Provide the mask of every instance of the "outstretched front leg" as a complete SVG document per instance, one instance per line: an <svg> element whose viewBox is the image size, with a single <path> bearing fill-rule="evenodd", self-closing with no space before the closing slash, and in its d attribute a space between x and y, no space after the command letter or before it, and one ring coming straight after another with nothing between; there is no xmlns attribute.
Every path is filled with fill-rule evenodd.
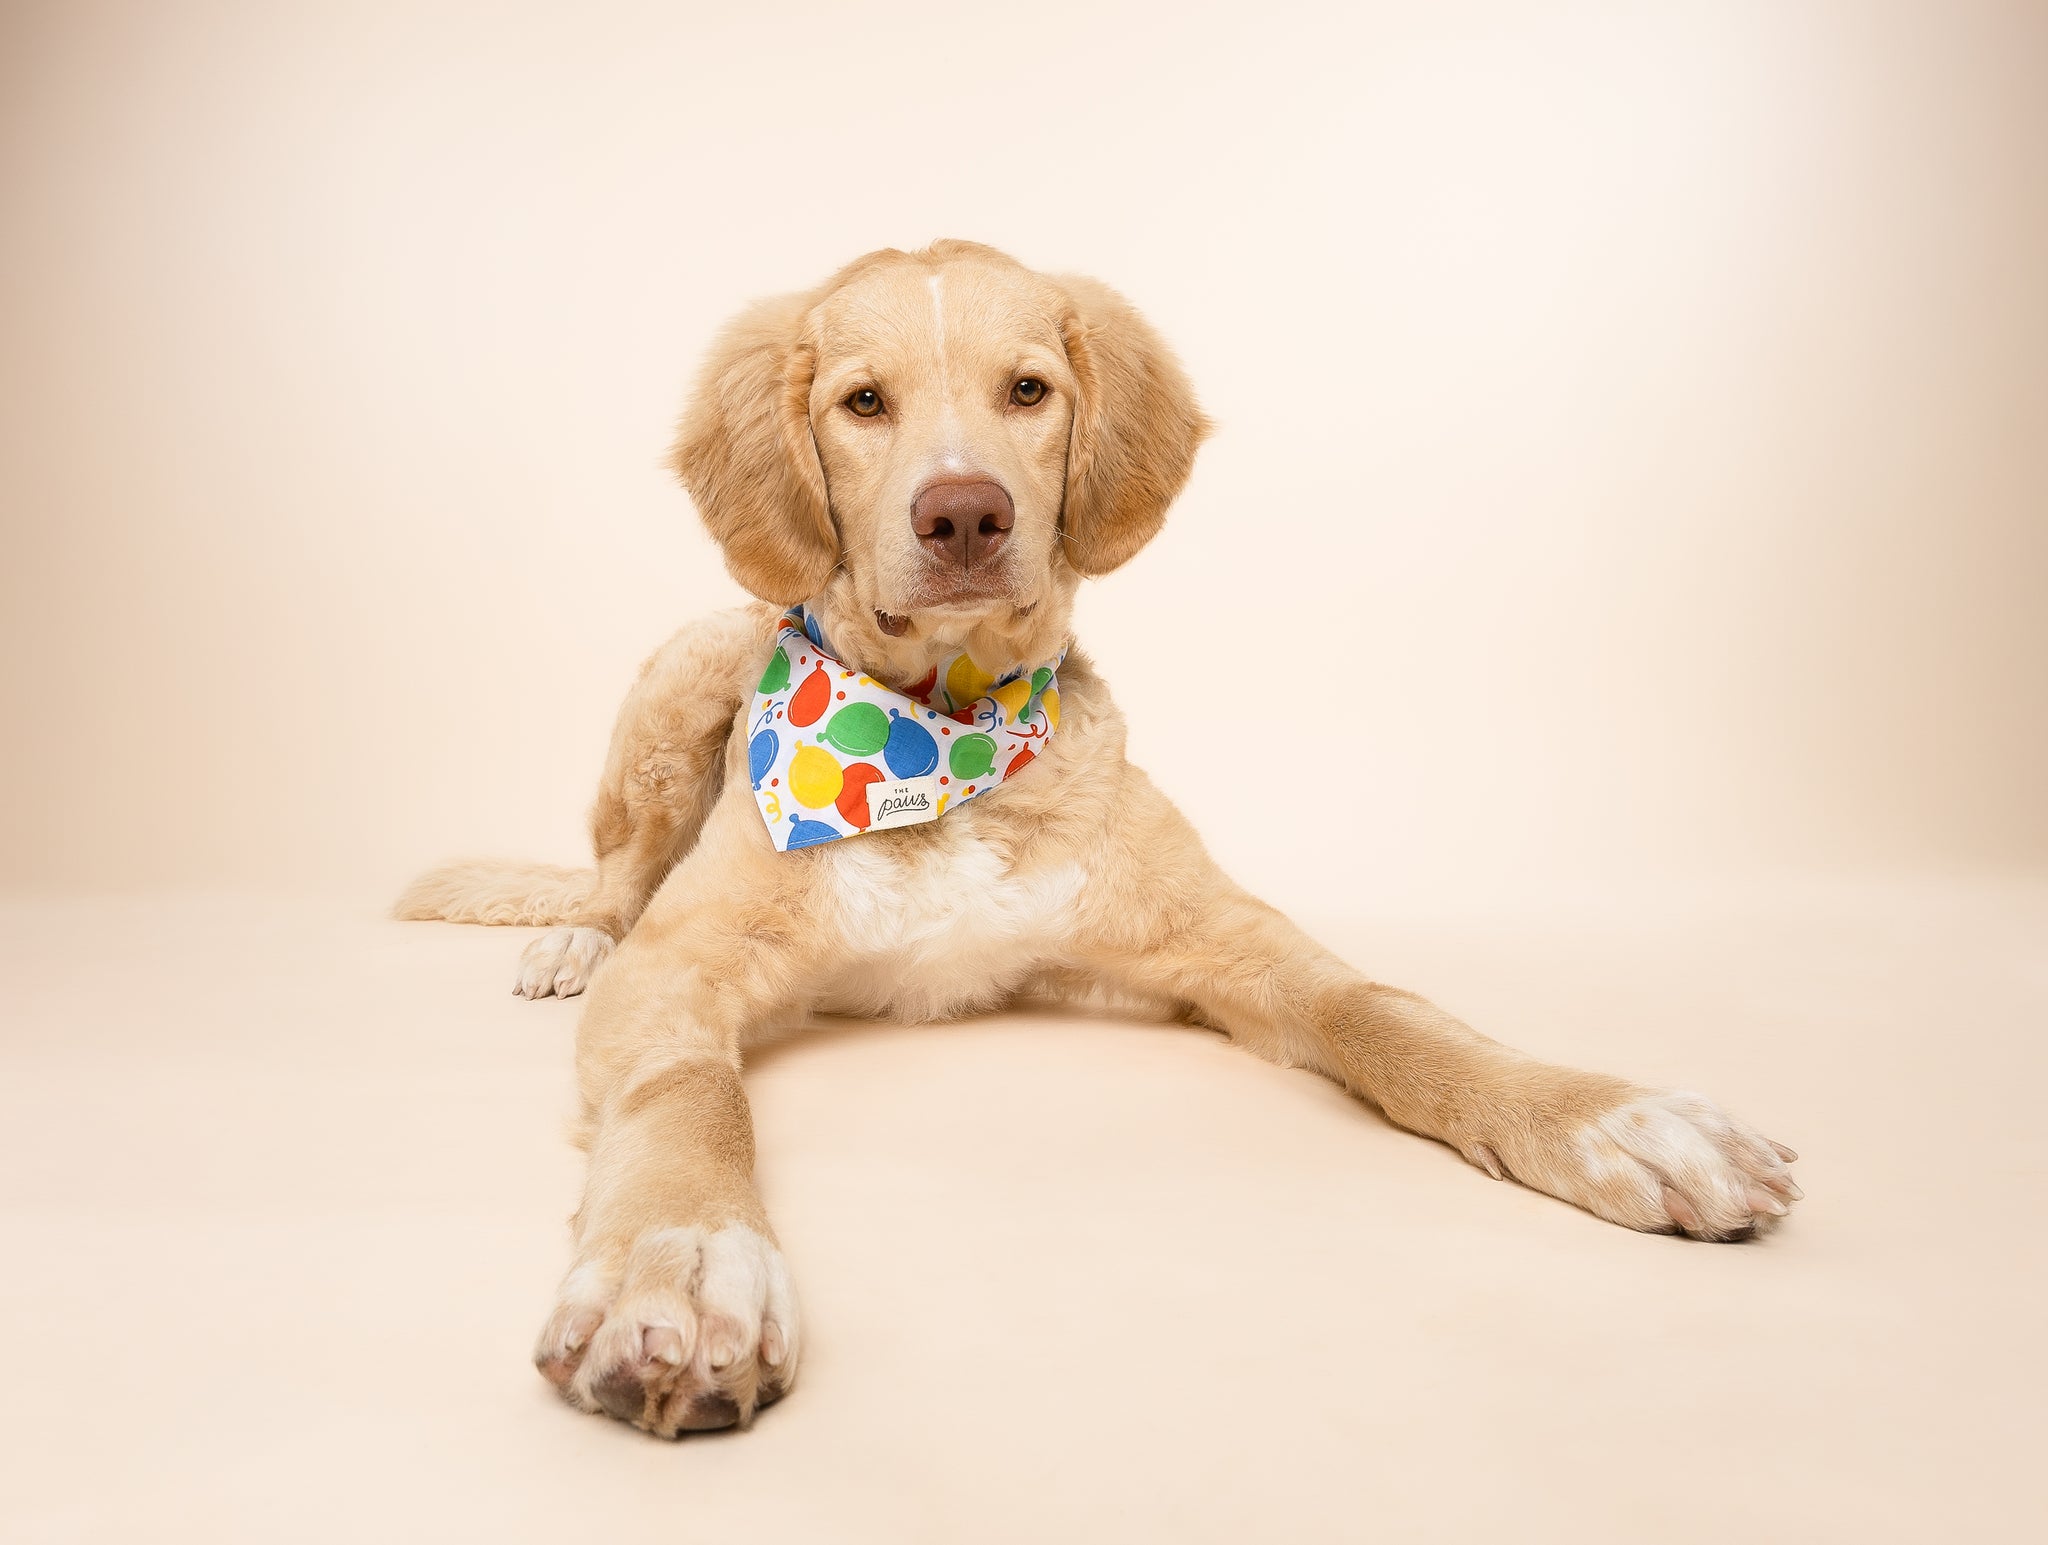
<svg viewBox="0 0 2048 1545"><path fill-rule="evenodd" d="M1543 1062L1489 1039L1415 994L1369 981L1317 945L1278 912L1244 893L1213 865L1178 812L1139 779L1120 837L1146 856L1146 882L1094 925L1089 964L1109 981L1183 1002L1192 1015L1273 1061L1314 1068L1374 1104L1397 1124L1446 1143L1498 1179L1508 1176L1630 1228L1720 1240L1741 1239L1785 1213L1801 1194L1786 1165L1797 1155L1752 1131L1702 1095L1646 1088L1618 1078Z"/></svg>
<svg viewBox="0 0 2048 1545"><path fill-rule="evenodd" d="M753 1180L754 1141L741 1074L741 1048L762 1029L806 1009L804 966L818 959L800 952L788 929L798 912L778 897L772 874L748 890L761 857L729 835L734 822L672 876L592 988L578 1033L577 1062L589 1163L583 1198L573 1222L574 1256L534 1354L541 1372L579 1409L605 1412L662 1436L743 1423L792 1384L801 1348L790 1278Z"/></svg>

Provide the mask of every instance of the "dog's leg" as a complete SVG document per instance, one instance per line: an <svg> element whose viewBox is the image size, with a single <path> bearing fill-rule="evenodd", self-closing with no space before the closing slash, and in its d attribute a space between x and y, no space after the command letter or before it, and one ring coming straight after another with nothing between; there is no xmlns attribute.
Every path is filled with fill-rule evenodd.
<svg viewBox="0 0 2048 1545"><path fill-rule="evenodd" d="M540 1370L575 1406L610 1414L663 1436L742 1423L788 1388L798 1364L798 1330L789 1276L752 1180L753 1138L737 1060L721 1035L681 1002L619 1003L619 1013L659 1012L670 1018L676 1034L627 1074L596 1114L584 1197L574 1221L575 1255L534 1353Z"/></svg>
<svg viewBox="0 0 2048 1545"><path fill-rule="evenodd" d="M674 875L593 985L578 1032L577 1065L589 1165L583 1198L573 1222L574 1257L534 1354L539 1368L574 1405L611 1414L660 1435L743 1423L790 1386L798 1363L798 1326L788 1273L754 1184L752 1126L740 1074L741 1052L755 1032L806 1012L806 968L828 953L822 946L800 951L799 908L780 897L744 844L707 838L708 847Z"/></svg>
<svg viewBox="0 0 2048 1545"><path fill-rule="evenodd" d="M765 645L768 624L755 614L738 610L704 618L679 632L644 664L617 717L590 823L598 877L589 901L569 925L551 929L530 941L522 954L514 990L529 998L580 994L633 924L670 870L689 852L722 785L724 747Z"/></svg>
<svg viewBox="0 0 2048 1545"><path fill-rule="evenodd" d="M1785 1213L1800 1194L1785 1165L1795 1155L1749 1129L1701 1095L1644 1088L1618 1078L1548 1064L1491 1040L1415 994L1369 981L1317 945L1278 912L1246 894L1215 869L1176 812L1148 790L1125 833L1141 853L1180 855L1172 865L1124 863L1147 881L1103 913L1087 954L1109 983L1178 998L1198 1022L1211 1024L1271 1061L1313 1068L1378 1106L1393 1122L1448 1144L1497 1178L1508 1176L1631 1228L1723 1240L1745 1237Z"/></svg>

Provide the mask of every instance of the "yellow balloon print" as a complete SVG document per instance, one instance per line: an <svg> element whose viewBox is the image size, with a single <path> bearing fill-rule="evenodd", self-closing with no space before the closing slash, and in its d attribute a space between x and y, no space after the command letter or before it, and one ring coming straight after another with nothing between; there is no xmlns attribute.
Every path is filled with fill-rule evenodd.
<svg viewBox="0 0 2048 1545"><path fill-rule="evenodd" d="M956 707L964 707L987 694L994 682L994 677L977 665L969 655L963 652L954 661L947 671L945 684L947 692Z"/></svg>
<svg viewBox="0 0 2048 1545"><path fill-rule="evenodd" d="M1030 699L1030 682L1028 678L1020 678L1007 684L996 687L989 693L1003 708L1008 719L1014 721Z"/></svg>
<svg viewBox="0 0 2048 1545"><path fill-rule="evenodd" d="M843 788L843 775L840 765L829 753L815 746L805 746L800 742L790 764L789 781L791 793L804 806L815 809L833 804Z"/></svg>
<svg viewBox="0 0 2048 1545"><path fill-rule="evenodd" d="M1057 688L1049 685L1044 691L1040 700L1050 727L1055 730L1059 727L1060 717L1060 700Z"/></svg>

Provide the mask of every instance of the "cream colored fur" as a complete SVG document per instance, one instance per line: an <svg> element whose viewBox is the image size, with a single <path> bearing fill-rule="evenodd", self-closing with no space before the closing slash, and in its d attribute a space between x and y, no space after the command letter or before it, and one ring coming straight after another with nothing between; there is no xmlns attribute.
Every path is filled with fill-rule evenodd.
<svg viewBox="0 0 2048 1545"><path fill-rule="evenodd" d="M1451 1145L1491 1175L1518 1179L1631 1228L1733 1240L1777 1219L1799 1195L1781 1150L1704 1100L1540 1062L1484 1037L1422 999L1364 978L1221 874L1186 821L1125 756L1125 722L1082 647L1067 656L1059 731L1025 775L929 824L778 854L749 792L742 727L781 604L812 599L849 663L888 682L910 682L962 644L991 670L1042 662L1067 639L1079 579L1123 563L1157 531L1207 428L1177 361L1125 302L1095 282L1039 277L986 247L947 243L862 258L813 292L754 307L716 345L678 436L677 467L756 605L688 626L650 660L620 713L593 817L596 873L468 864L429 874L407 891L400 915L563 925L529 945L517 986L530 997L588 990L576 1054L589 1179L574 1225L574 1257L535 1357L569 1401L665 1434L742 1422L791 1387L801 1346L789 1277L753 1182L753 1140L740 1074L747 1046L827 1010L938 1021L1025 999L1082 1001L1211 1025L1266 1059L1316 1069L1408 1128ZM986 572L965 576L942 567L909 531L909 504L931 479L968 473L1003 483L1016 523ZM848 404L863 389L880 393L885 411L864 417ZM1020 402L1019 377L1045 383L1044 398Z"/></svg>
<svg viewBox="0 0 2048 1545"><path fill-rule="evenodd" d="M433 920L512 926L546 925L583 912L596 888L597 871L549 865L519 865L486 860L472 860L444 866L419 877L402 895L393 912L402 920Z"/></svg>

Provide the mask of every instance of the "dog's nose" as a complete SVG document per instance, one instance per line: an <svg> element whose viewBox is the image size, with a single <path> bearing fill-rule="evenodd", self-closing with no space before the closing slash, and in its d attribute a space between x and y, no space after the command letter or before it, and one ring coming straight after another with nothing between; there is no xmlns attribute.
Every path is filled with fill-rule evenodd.
<svg viewBox="0 0 2048 1545"><path fill-rule="evenodd" d="M1000 549L1015 522L1012 498L1000 484L988 479L934 483L921 492L913 503L911 516L914 533L925 548L949 566L970 570L982 565Z"/></svg>

